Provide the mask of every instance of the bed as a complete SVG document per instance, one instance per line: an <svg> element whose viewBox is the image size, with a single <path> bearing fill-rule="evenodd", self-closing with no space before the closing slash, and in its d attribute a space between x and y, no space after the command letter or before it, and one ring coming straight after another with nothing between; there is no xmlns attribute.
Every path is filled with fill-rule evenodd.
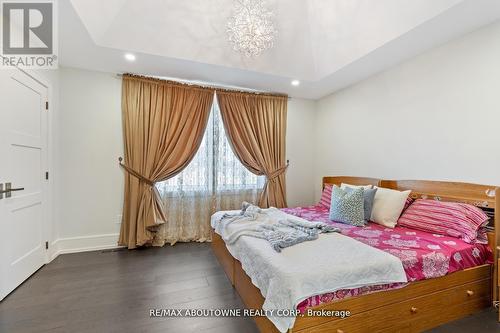
<svg viewBox="0 0 500 333"><path fill-rule="evenodd" d="M492 282L496 280L496 253L491 252L498 243L498 236L493 228L488 234L489 246L467 244L457 239L400 227L390 230L374 223L362 229L341 225L342 233L359 241L398 256L402 261L409 282L340 290L310 297L296 306L305 314L306 309L321 310L350 310L351 316L344 318L335 317L297 316L292 332L419 332L459 318L492 305L497 299L497 291ZM431 198L436 200L465 202L476 205L488 213L492 218L491 227L497 223L494 217L499 198L496 187L462 183L427 181L400 181L355 177L323 177L323 185L346 183L357 185L372 185L401 190L412 190L410 197L415 198ZM212 236L212 249L247 308L261 309L264 299L259 289L253 285L238 260L232 257L221 237L213 231ZM317 206L283 209L286 213L313 220L329 219L327 209ZM265 317L254 317L261 332L277 332L276 327ZM435 248L440 247L441 257L435 258ZM401 250L401 244L405 244L404 251Z"/></svg>

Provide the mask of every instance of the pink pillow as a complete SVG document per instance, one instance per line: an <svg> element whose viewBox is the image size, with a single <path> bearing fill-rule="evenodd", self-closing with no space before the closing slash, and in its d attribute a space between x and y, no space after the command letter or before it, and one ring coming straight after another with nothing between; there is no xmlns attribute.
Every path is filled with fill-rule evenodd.
<svg viewBox="0 0 500 333"><path fill-rule="evenodd" d="M405 202L405 203L402 213L412 204L415 200L408 196Z"/></svg>
<svg viewBox="0 0 500 333"><path fill-rule="evenodd" d="M418 199L409 206L397 222L399 226L407 227L432 233L445 235L461 239L468 243L487 243L487 235L483 227L487 224L489 218L482 210L469 204L453 202L442 202L434 200L430 200Z"/></svg>
<svg viewBox="0 0 500 333"><path fill-rule="evenodd" d="M328 209L330 209L331 203L332 189L332 185L325 185L324 189L323 190L319 204L319 205Z"/></svg>

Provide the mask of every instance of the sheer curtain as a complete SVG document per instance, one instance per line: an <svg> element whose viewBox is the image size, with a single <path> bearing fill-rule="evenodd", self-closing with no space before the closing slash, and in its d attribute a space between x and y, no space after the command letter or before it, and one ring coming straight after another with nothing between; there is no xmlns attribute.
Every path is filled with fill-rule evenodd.
<svg viewBox="0 0 500 333"><path fill-rule="evenodd" d="M156 184L165 207L167 223L162 225L155 243L161 245L165 243L173 244L178 241L205 241L210 240L210 217L215 211L224 210L239 209L243 201L256 203L265 183L265 176L257 176L246 169L234 154L226 136L217 101L215 98L206 130L200 147L191 163L178 175L166 181Z"/></svg>

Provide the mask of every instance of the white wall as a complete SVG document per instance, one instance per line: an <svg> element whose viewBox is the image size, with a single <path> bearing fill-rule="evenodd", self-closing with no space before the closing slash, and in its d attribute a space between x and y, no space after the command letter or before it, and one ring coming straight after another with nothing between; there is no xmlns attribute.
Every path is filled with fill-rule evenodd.
<svg viewBox="0 0 500 333"><path fill-rule="evenodd" d="M288 102L288 114L286 144L287 159L291 162L287 172L287 199L289 207L304 205L309 205L313 203L314 199L314 164L313 157L314 153L313 149L314 145L315 121L315 112L316 102L309 100L293 98Z"/></svg>
<svg viewBox="0 0 500 333"><path fill-rule="evenodd" d="M100 248L115 245L120 226L118 223L122 208L123 186L123 176L118 164L118 157L123 155L121 116L121 81L111 74L64 68L60 68L60 96L59 135L57 144L58 158L58 177L56 187L56 221L58 229L58 240L56 245L61 252L70 252L77 249Z"/></svg>
<svg viewBox="0 0 500 333"><path fill-rule="evenodd" d="M118 166L117 158L123 154L121 107L121 80L112 74L68 68L60 68L60 106L58 152L58 172L56 215L59 238L56 245L61 253L84 249L94 249L110 247L116 244L119 231L118 216L122 212L123 189L123 172ZM287 177L288 200L290 205L301 205L310 204L313 200L313 150L314 114L315 102L293 98L289 103L287 141L287 157L290 161Z"/></svg>
<svg viewBox="0 0 500 333"><path fill-rule="evenodd" d="M314 180L316 185L324 175L347 175L405 179L451 180L500 185L500 139L499 133L500 114L500 23L496 23L425 53L385 72L320 100L317 104L315 166ZM319 196L319 186L314 195Z"/></svg>

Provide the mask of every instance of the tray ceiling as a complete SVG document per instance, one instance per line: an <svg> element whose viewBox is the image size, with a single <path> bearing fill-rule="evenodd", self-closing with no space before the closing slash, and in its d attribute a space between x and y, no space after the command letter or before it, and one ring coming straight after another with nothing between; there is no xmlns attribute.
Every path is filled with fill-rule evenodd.
<svg viewBox="0 0 500 333"><path fill-rule="evenodd" d="M274 19L278 32L274 47L255 58L248 58L233 50L226 37L226 23L232 8L232 0L207 1L203 0L178 1L174 0L73 0L60 2L60 22L61 64L70 66L109 71L134 71L145 74L193 79L274 91L281 91L301 97L317 98L425 50L425 49L493 21L500 16L500 1L490 0L376 0L268 0L267 5L275 14ZM137 54L137 61L131 65L122 61L123 51ZM303 81L299 87L289 87L291 78ZM466 18L474 7L478 17ZM371 64L366 64L366 58L373 58Z"/></svg>

